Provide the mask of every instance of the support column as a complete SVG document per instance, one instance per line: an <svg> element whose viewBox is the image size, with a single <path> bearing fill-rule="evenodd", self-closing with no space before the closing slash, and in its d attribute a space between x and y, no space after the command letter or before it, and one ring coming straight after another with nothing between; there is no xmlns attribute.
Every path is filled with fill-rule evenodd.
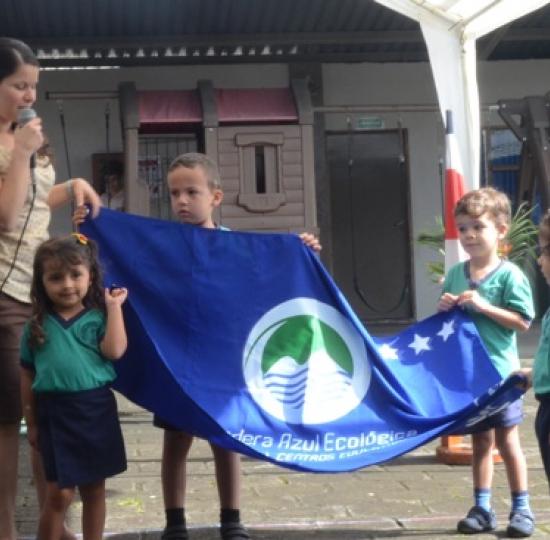
<svg viewBox="0 0 550 540"><path fill-rule="evenodd" d="M312 130L313 144L314 177L317 223L319 230L319 235L323 248L320 255L323 262L329 271L332 272L332 228L330 182L325 151L325 117L323 113L314 113ZM324 105L323 96L322 64L318 63L305 63L301 64L289 64L289 80L300 79L306 79L310 98L313 109Z"/></svg>
<svg viewBox="0 0 550 540"><path fill-rule="evenodd" d="M146 216L149 216L149 192L147 186L139 181L138 167L139 145L139 114L137 92L134 83L130 82L124 82L119 84L119 99L122 131L124 146L124 162L125 208L130 213Z"/></svg>

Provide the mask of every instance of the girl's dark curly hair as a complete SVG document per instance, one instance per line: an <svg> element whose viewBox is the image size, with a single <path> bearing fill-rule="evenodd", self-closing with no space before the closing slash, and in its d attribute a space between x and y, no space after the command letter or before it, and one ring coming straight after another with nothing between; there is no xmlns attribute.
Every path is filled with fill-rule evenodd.
<svg viewBox="0 0 550 540"><path fill-rule="evenodd" d="M33 278L31 288L32 315L30 321L30 327L29 344L31 348L39 347L44 343L47 337L43 328L44 317L53 310L53 304L47 295L43 282L44 269L47 261L54 260L58 262L61 269L67 269L74 265L84 264L90 271L91 284L83 301L85 308L94 308L105 312L105 304L102 272L98 259L98 251L96 243L92 239L87 239L81 235L74 234L69 236L49 239L40 245L35 254L33 268Z"/></svg>

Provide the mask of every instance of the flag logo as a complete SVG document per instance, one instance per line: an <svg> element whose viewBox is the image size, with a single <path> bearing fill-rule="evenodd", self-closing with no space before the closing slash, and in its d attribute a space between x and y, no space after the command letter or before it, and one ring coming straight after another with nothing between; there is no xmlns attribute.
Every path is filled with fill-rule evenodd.
<svg viewBox="0 0 550 540"><path fill-rule="evenodd" d="M312 425L326 423L342 417L357 407L365 397L370 383L371 371L363 338L346 318L334 308L317 300L308 298L297 298L277 305L262 316L254 326L247 339L243 354L243 370L246 383L253 398L262 409L279 420L294 424Z"/></svg>

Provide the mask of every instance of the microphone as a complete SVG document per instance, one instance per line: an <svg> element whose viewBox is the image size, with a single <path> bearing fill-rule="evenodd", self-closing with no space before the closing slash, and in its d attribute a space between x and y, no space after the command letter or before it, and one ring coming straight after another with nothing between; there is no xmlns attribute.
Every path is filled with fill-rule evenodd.
<svg viewBox="0 0 550 540"><path fill-rule="evenodd" d="M32 108L28 107L20 109L17 120L17 124L22 127L37 116L36 111ZM36 180L35 176L36 160L36 156L34 152L30 158L31 180L33 190L36 189Z"/></svg>

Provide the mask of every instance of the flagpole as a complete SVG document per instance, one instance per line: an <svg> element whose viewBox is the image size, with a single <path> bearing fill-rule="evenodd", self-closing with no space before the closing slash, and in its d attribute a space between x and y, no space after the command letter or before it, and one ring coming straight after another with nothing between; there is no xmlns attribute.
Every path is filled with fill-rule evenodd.
<svg viewBox="0 0 550 540"><path fill-rule="evenodd" d="M467 258L465 253L459 241L459 236L454 215L454 210L458 201L465 193L464 175L460 157L459 147L454 133L452 111L446 110L446 133L445 137L446 147L446 161L444 193L445 261L445 274L449 271L451 267ZM455 465L466 465L472 462L472 446L465 442L463 435L442 436L440 445L436 450L436 457L439 462ZM498 452L493 454L495 462L501 460Z"/></svg>

